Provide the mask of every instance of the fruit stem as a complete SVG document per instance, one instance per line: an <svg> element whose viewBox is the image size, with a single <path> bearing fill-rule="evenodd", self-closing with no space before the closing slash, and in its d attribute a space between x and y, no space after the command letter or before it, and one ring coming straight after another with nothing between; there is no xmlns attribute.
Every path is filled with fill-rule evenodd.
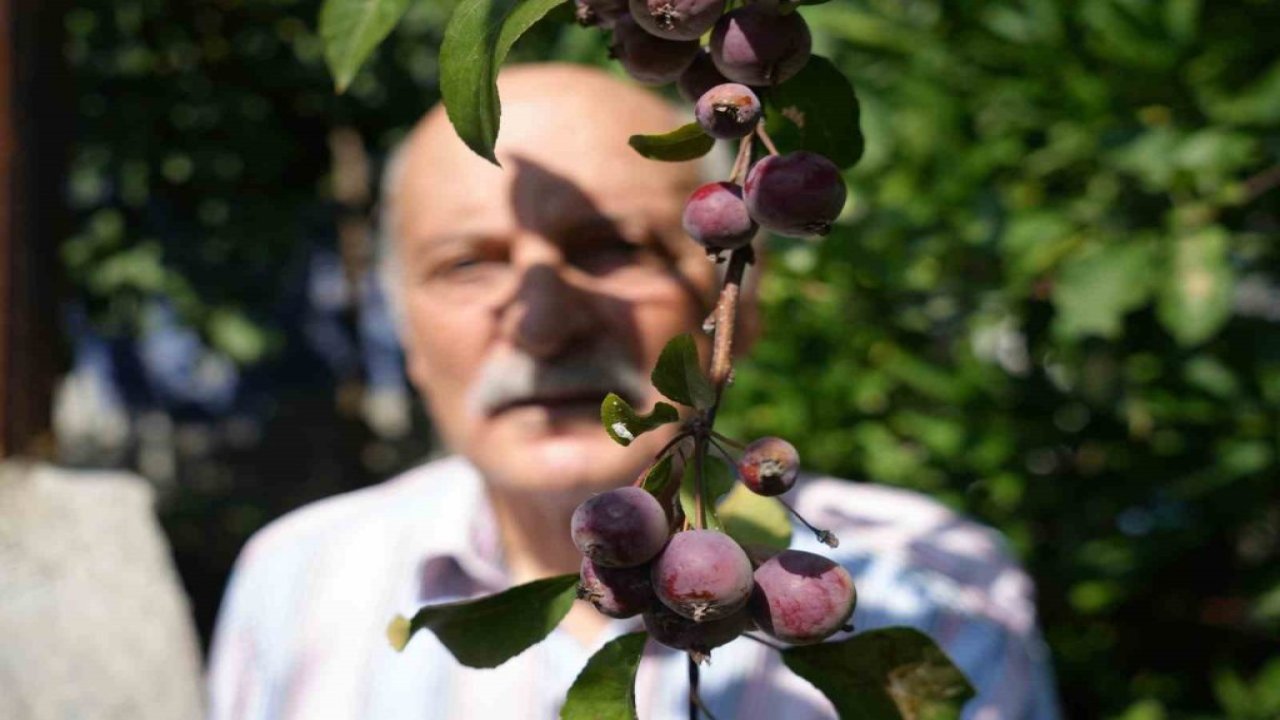
<svg viewBox="0 0 1280 720"><path fill-rule="evenodd" d="M738 152L730 172L729 182L739 185L743 183L746 174L750 164L753 146L753 141L749 135L740 140Z"/></svg>
<svg viewBox="0 0 1280 720"><path fill-rule="evenodd" d="M707 452L707 441L704 435L698 435L695 439L695 446L693 455L695 478L695 516L696 528L700 530L706 528L706 511L704 499L707 494L705 475L703 471L703 465Z"/></svg>
<svg viewBox="0 0 1280 720"><path fill-rule="evenodd" d="M700 671L697 663L691 656L687 660L689 687L689 702L688 706L689 716L689 720L698 720L698 692Z"/></svg>
<svg viewBox="0 0 1280 720"><path fill-rule="evenodd" d="M774 498L780 503L807 528L814 533L816 539L821 543L833 549L839 547L839 540L835 534L828 530L817 528L810 523L790 505L780 498Z"/></svg>
<svg viewBox="0 0 1280 720"><path fill-rule="evenodd" d="M743 633L742 636L779 652L786 650L784 646L769 641L750 633Z"/></svg>
<svg viewBox="0 0 1280 720"><path fill-rule="evenodd" d="M712 437L739 450L745 449L746 444L740 441L734 439L713 430L711 432Z"/></svg>
<svg viewBox="0 0 1280 720"><path fill-rule="evenodd" d="M756 126L756 133L759 137L771 155L779 155L780 153L767 132L762 122Z"/></svg>

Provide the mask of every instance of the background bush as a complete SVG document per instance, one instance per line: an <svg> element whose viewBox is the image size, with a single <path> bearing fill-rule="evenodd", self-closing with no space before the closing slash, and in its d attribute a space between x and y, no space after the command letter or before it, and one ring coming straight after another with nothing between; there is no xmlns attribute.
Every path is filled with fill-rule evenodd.
<svg viewBox="0 0 1280 720"><path fill-rule="evenodd" d="M741 435L780 434L793 439L813 470L923 490L1003 530L1037 581L1042 618L1070 717L1277 717L1280 706L1280 287L1276 284L1280 197L1280 62L1275 51L1280 4L1262 1L1035 0L963 3L934 0L840 0L806 9L818 50L842 67L858 88L868 151L850 178L853 202L825 243L774 242L763 289L766 331L728 397L726 422ZM77 366L85 364L90 335L104 344L131 430L123 452L76 459L139 466L165 489L164 516L206 634L230 560L248 532L307 499L376 481L427 452L427 426L419 414L408 436L375 432L361 419L358 398L373 385L361 266L338 240L338 226L356 210L333 199L333 131L355 130L376 164L437 95L435 55L450 3L420 1L344 97L334 96L315 32L318 3L299 0L90 0L67 12L65 46L74 81L77 131L67 193L77 231L63 245L64 264L76 290ZM223 368L222 394L181 395L146 360L151 344L177 333L196 354L192 374ZM518 47L517 57L600 62L605 52L595 34L562 25L545 28ZM153 462L157 442L173 463Z"/></svg>

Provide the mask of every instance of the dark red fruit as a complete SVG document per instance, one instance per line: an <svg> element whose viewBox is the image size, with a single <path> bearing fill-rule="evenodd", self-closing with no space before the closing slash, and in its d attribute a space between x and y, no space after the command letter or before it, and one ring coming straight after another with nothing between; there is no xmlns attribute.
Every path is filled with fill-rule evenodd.
<svg viewBox="0 0 1280 720"><path fill-rule="evenodd" d="M721 181L704 184L695 190L686 202L683 214L683 227L690 237L710 251L729 250L745 246L751 242L758 229L756 222L752 219L744 202L742 188L735 184Z"/></svg>
<svg viewBox="0 0 1280 720"><path fill-rule="evenodd" d="M798 12L781 13L760 4L751 4L723 15L716 24L710 42L711 54L717 68L723 75L733 81L754 86L767 86L782 83L796 74L806 65L811 53L811 37L807 25Z"/></svg>
<svg viewBox="0 0 1280 720"><path fill-rule="evenodd" d="M629 14L628 0L575 0L575 16L578 23L585 27L597 26L608 29L613 27L618 18Z"/></svg>
<svg viewBox="0 0 1280 720"><path fill-rule="evenodd" d="M591 497L576 508L571 521L571 531L573 542L586 557L598 564L609 567L633 567L646 563L659 553L667 541L669 530L666 513L656 499L645 490L634 487L623 487Z"/></svg>
<svg viewBox="0 0 1280 720"><path fill-rule="evenodd" d="M709 655L711 650L728 643L746 631L753 628L749 613L743 610L721 619L702 622L695 622L679 615L660 603L655 603L653 607L644 613L645 628L655 641L671 648L690 652L699 663Z"/></svg>
<svg viewBox="0 0 1280 720"><path fill-rule="evenodd" d="M650 568L646 565L628 568L613 568L600 566L585 558L581 565L578 598L589 601L601 614L620 619L635 616L653 605L655 601L650 579Z"/></svg>
<svg viewBox="0 0 1280 720"><path fill-rule="evenodd" d="M617 19L613 29L613 43L610 51L630 76L642 83L659 85L674 81L689 66L699 49L698 40L682 41L668 40L654 36L640 27L629 14Z"/></svg>
<svg viewBox="0 0 1280 720"><path fill-rule="evenodd" d="M799 458L796 448L784 439L770 436L755 440L746 447L738 463L738 472L745 485L755 493L766 496L775 496L787 492L794 485L799 469Z"/></svg>
<svg viewBox="0 0 1280 720"><path fill-rule="evenodd" d="M754 130L762 114L761 103L753 91L744 85L736 83L725 83L709 89L695 104L695 116L699 124L707 134L720 139L735 139L750 135Z"/></svg>
<svg viewBox="0 0 1280 720"><path fill-rule="evenodd" d="M856 591L851 576L843 567L820 555L796 550L785 550L762 564L754 573L756 587L750 606L752 617L760 628L777 639L792 644L809 644L822 641L846 626L856 606Z"/></svg>
<svg viewBox="0 0 1280 720"><path fill-rule="evenodd" d="M690 103L696 103L706 91L717 85L729 82L716 68L708 50L702 48L697 54L691 63L682 73L678 79L677 86L681 95Z"/></svg>
<svg viewBox="0 0 1280 720"><path fill-rule="evenodd" d="M630 12L640 26L653 35L670 40L696 40L714 25L724 12L726 0L630 0Z"/></svg>
<svg viewBox="0 0 1280 720"><path fill-rule="evenodd" d="M743 186L746 203L752 217L762 226L780 235L798 237L828 234L833 221L839 216L847 196L846 187L838 169L828 158L806 151L796 152L763 158L752 167Z"/></svg>
<svg viewBox="0 0 1280 720"><path fill-rule="evenodd" d="M665 605L680 615L698 623L728 617L742 608L749 600L753 584L751 564L740 546L724 533L710 530L691 530L678 533L672 537L667 547L653 564L651 576L655 594Z"/></svg>

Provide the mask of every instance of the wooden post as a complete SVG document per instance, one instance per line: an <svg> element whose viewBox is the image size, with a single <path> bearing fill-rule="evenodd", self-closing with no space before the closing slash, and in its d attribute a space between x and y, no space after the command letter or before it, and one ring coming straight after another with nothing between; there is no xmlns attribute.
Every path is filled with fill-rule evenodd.
<svg viewBox="0 0 1280 720"><path fill-rule="evenodd" d="M0 0L0 457L23 455L40 457L51 454L50 408L53 385L60 369L57 292L58 265L56 247L62 233L62 190L68 106L63 100L69 87L59 54L63 44L61 26L64 3L35 0Z"/></svg>

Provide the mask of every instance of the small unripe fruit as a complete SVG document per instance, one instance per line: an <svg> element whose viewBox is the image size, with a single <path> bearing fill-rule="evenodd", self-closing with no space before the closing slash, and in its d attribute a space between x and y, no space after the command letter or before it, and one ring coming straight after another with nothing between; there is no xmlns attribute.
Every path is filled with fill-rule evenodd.
<svg viewBox="0 0 1280 720"><path fill-rule="evenodd" d="M752 217L762 226L780 235L798 237L828 234L833 221L839 216L847 196L845 184L836 165L821 155L805 151L765 157L752 167L743 186L746 203Z"/></svg>
<svg viewBox="0 0 1280 720"><path fill-rule="evenodd" d="M756 588L750 604L752 617L760 628L777 639L792 644L809 644L822 641L845 627L856 606L856 592L852 578L842 566L820 555L796 550L785 550L761 565L754 573Z"/></svg>
<svg viewBox="0 0 1280 720"><path fill-rule="evenodd" d="M642 612L655 603L650 578L650 568L646 565L627 568L611 568L598 565L584 557L581 566L578 596L592 604L598 611L607 616L620 619L632 617Z"/></svg>
<svg viewBox="0 0 1280 720"><path fill-rule="evenodd" d="M736 139L749 135L755 130L762 113L760 101L751 89L738 83L726 83L710 88L695 104L695 116L700 126L707 134L719 139Z"/></svg>
<svg viewBox="0 0 1280 720"><path fill-rule="evenodd" d="M671 40L698 40L702 34L711 28L723 13L726 4L725 0L630 0L630 12L640 26L652 35Z"/></svg>
<svg viewBox="0 0 1280 720"><path fill-rule="evenodd" d="M667 516L660 504L651 494L641 488L623 487L591 497L576 509L571 520L571 532L573 541L582 554L598 564L608 567L632 567L646 563L659 553L667 541L669 529Z"/></svg>
<svg viewBox="0 0 1280 720"><path fill-rule="evenodd" d="M696 661L700 662L707 657L712 649L728 643L753 627L749 613L745 610L734 613L724 618L702 622L696 622L681 616L660 603L656 604L643 615L646 630L654 641L671 648L690 652Z"/></svg>
<svg viewBox="0 0 1280 720"><path fill-rule="evenodd" d="M775 496L785 493L793 487L799 471L799 461L798 452L792 444L781 438L770 436L755 440L746 447L738 463L739 475L746 486L755 493L766 496Z"/></svg>
<svg viewBox="0 0 1280 720"><path fill-rule="evenodd" d="M740 186L724 181L704 184L695 190L686 202L682 218L684 230L697 242L709 251L730 250L749 245L759 228L750 215L743 199L743 192Z"/></svg>
<svg viewBox="0 0 1280 720"><path fill-rule="evenodd" d="M629 14L628 0L575 0L575 17L578 23L585 27L597 26L608 29L613 27L617 20L621 17Z"/></svg>
<svg viewBox="0 0 1280 720"><path fill-rule="evenodd" d="M615 21L611 52L630 76L640 82L653 85L660 85L674 81L689 66L699 49L698 40L682 41L667 40L655 36L641 28L630 15L624 15Z"/></svg>
<svg viewBox="0 0 1280 720"><path fill-rule="evenodd" d="M729 82L716 68L708 50L702 47L696 55L692 62L681 74L677 81L677 86L681 95L690 103L696 103L706 91L717 85Z"/></svg>
<svg viewBox="0 0 1280 720"><path fill-rule="evenodd" d="M798 12L781 13L760 4L751 4L723 15L715 25L710 44L712 57L718 70L730 80L752 86L766 86L779 84L796 75L807 63L811 53L811 37L807 25Z"/></svg>
<svg viewBox="0 0 1280 720"><path fill-rule="evenodd" d="M692 530L679 533L672 537L667 547L653 564L651 576L655 594L665 605L678 614L696 622L704 622L728 617L745 606L750 597L753 582L750 562L742 548L726 534L710 530Z"/></svg>

